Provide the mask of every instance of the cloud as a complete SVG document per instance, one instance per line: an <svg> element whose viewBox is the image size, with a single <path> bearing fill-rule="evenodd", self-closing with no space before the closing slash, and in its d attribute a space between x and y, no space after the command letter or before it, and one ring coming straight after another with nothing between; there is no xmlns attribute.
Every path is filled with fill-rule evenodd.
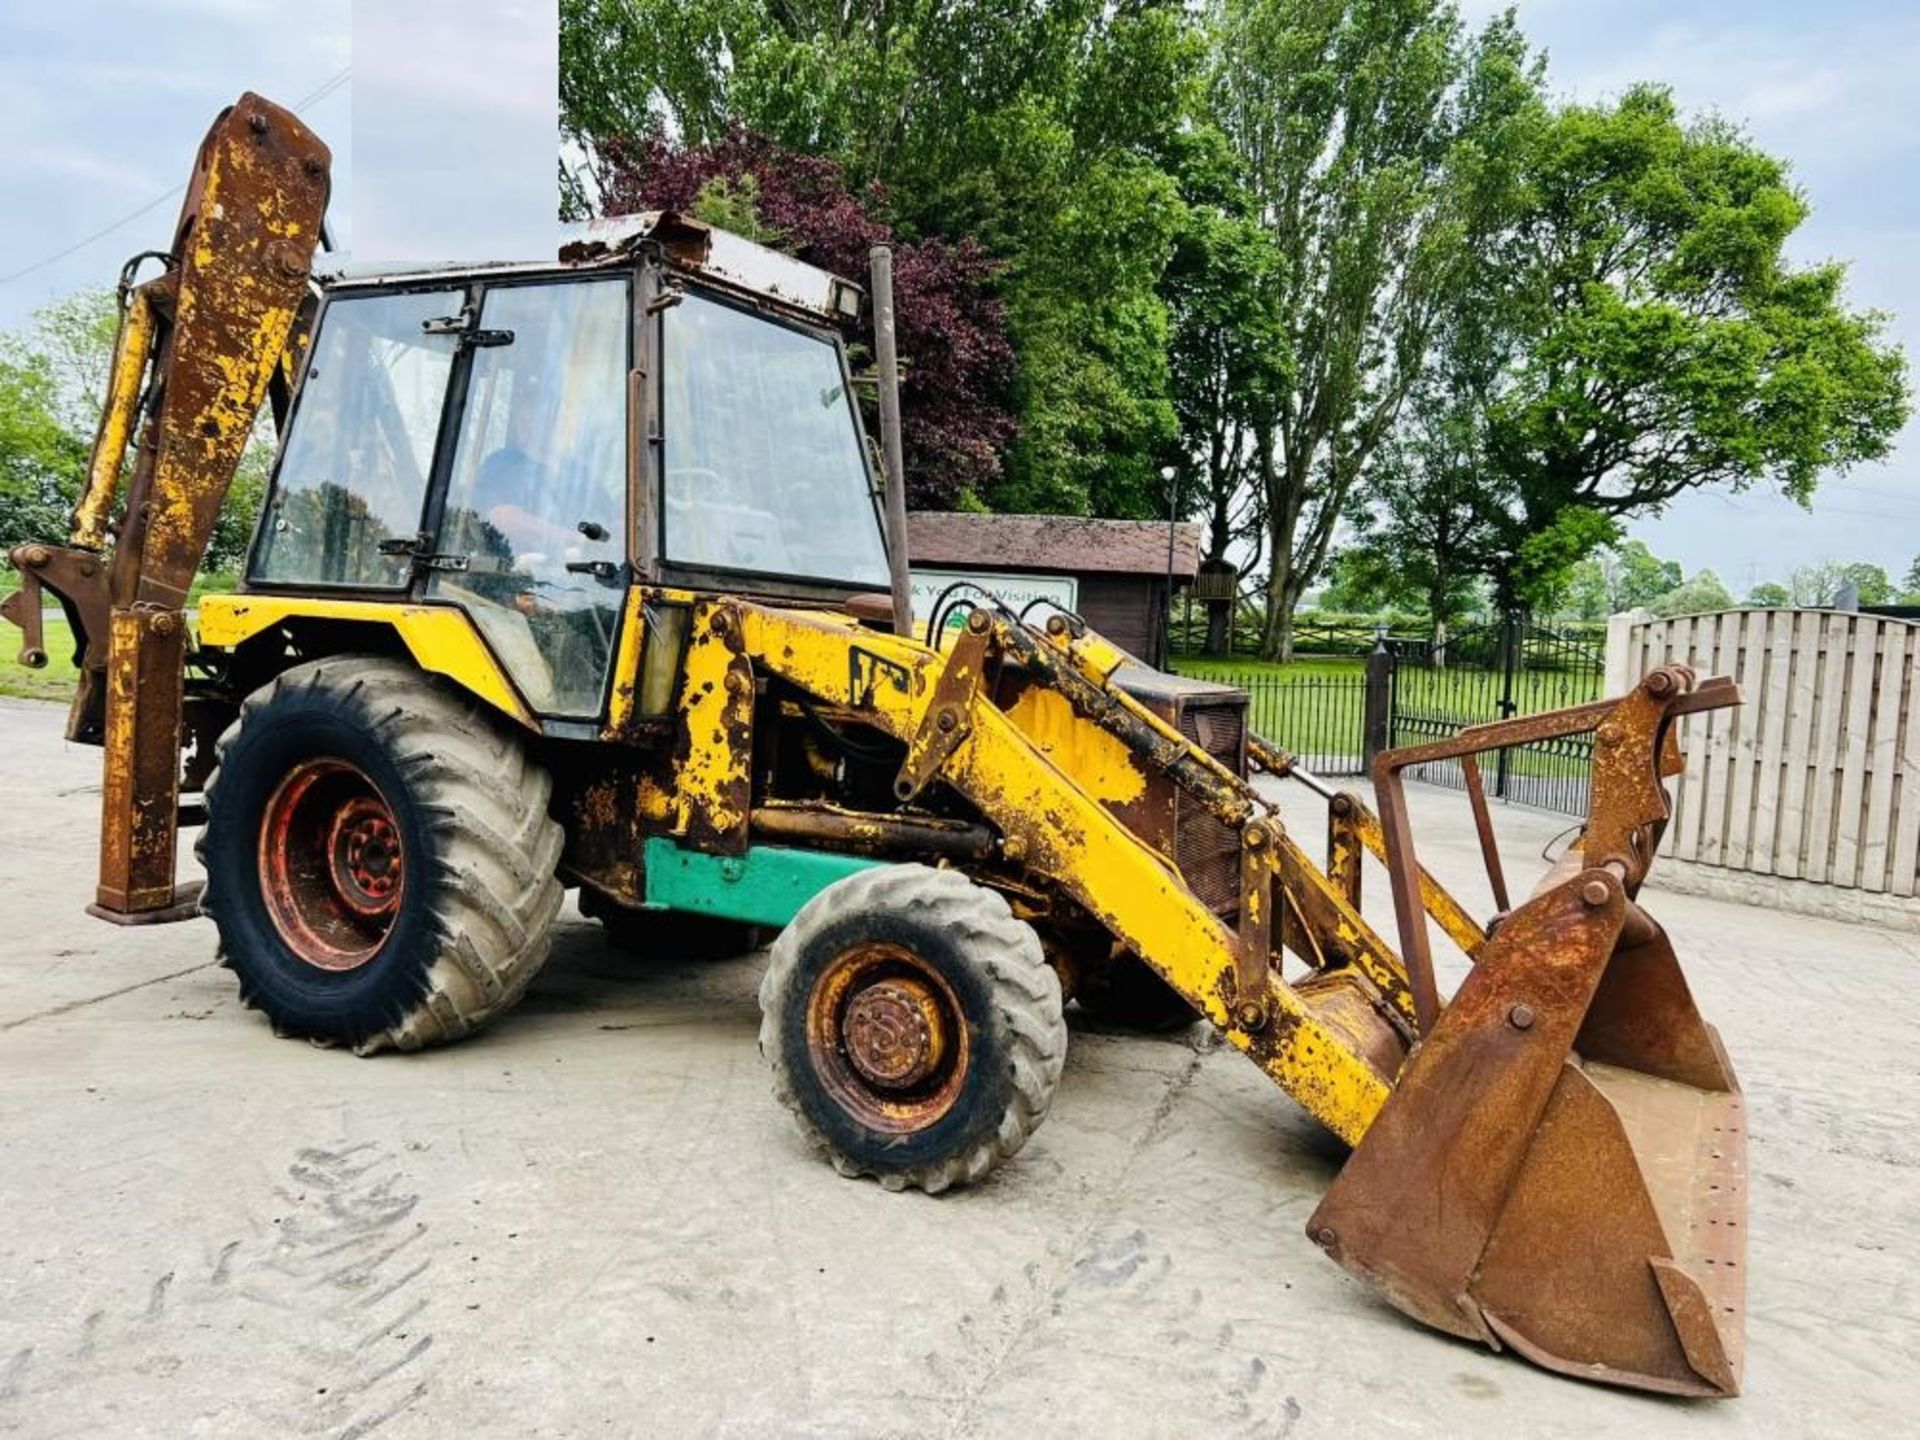
<svg viewBox="0 0 1920 1440"><path fill-rule="evenodd" d="M138 8L199 21L212 21L224 24L239 23L262 25L285 21L291 6L284 0L139 0Z"/></svg>
<svg viewBox="0 0 1920 1440"><path fill-rule="evenodd" d="M552 253L557 209L555 162L559 142L556 10L552 0L411 0L406 6L355 8L353 25L355 222L352 249L362 259L529 258Z"/></svg>
<svg viewBox="0 0 1920 1440"><path fill-rule="evenodd" d="M362 97L384 92L416 105L446 106L490 115L508 113L558 121L558 69L553 37L557 23L554 4L521 4L511 0L414 0L403 6L356 5L353 15L353 59L357 94Z"/></svg>
<svg viewBox="0 0 1920 1440"><path fill-rule="evenodd" d="M1790 242L1791 254L1805 264L1836 257L1850 264L1849 303L1893 312L1888 335L1920 354L1920 285L1911 258L1920 251L1920 106L1914 99L1914 76L1920 75L1920 15L1907 0L1853 0L1846 5L1811 6L1792 0L1616 0L1604 6L1589 0L1529 0L1520 6L1523 29L1548 50L1550 83L1557 96L1589 102L1615 97L1636 82L1664 83L1690 113L1716 112L1746 128L1762 148L1789 161L1812 206L1812 216ZM1690 570L1712 566L1737 590L1825 555L1870 559L1902 571L1920 544L1920 420L1903 431L1888 459L1822 485L1810 515L1764 487L1736 496L1717 493L1684 496L1661 516L1636 519L1630 530ZM1462 11L1479 20L1505 8L1496 0L1465 0Z"/></svg>
<svg viewBox="0 0 1920 1440"><path fill-rule="evenodd" d="M1920 72L1920 17L1860 18L1813 10L1795 22L1768 24L1756 19L1715 27L1689 22L1659 23L1639 45L1601 56L1588 49L1561 48L1552 56L1552 81L1584 100L1615 96L1637 82L1669 84L1685 109L1716 111L1751 129L1760 142L1792 158L1799 172L1830 168L1853 176L1920 150L1920 107L1913 104L1913 77Z"/></svg>

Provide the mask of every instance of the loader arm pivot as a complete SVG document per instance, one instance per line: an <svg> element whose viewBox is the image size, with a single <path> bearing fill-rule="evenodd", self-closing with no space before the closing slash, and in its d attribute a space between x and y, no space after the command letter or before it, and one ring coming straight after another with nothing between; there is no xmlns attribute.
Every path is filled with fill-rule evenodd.
<svg viewBox="0 0 1920 1440"><path fill-rule="evenodd" d="M131 263L121 285L122 312L102 418L66 545L24 544L10 552L23 584L5 614L23 629L22 663L45 664L39 619L43 588L58 597L73 627L80 679L68 720L68 738L105 747L101 867L94 914L124 922L172 917L192 902L176 894L174 875L184 669L189 643L183 608L257 415L292 337L328 197L329 151L293 114L249 92L216 119L200 149L161 275L136 287ZM120 520L112 521L129 442L135 450Z"/></svg>

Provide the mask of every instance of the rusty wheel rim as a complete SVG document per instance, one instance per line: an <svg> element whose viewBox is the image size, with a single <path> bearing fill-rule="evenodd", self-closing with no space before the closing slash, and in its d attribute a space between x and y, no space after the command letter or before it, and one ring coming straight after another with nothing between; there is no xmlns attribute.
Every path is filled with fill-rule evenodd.
<svg viewBox="0 0 1920 1440"><path fill-rule="evenodd" d="M938 969L902 946L871 941L852 947L833 959L815 983L808 1002L807 1040L810 1057L826 1091L842 1108L868 1128L890 1134L910 1134L928 1128L951 1110L964 1084L970 1060L968 1031L958 997Z"/></svg>
<svg viewBox="0 0 1920 1440"><path fill-rule="evenodd" d="M369 962L387 938L399 912L406 884L405 850L392 808L365 772L342 759L322 758L302 762L284 777L267 802L261 826L259 868L266 908L282 939L302 961L324 971L347 972Z"/></svg>

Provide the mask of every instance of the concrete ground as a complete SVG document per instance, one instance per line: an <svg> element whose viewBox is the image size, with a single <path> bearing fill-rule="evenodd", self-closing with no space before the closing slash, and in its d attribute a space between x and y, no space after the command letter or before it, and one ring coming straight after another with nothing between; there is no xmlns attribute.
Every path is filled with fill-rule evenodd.
<svg viewBox="0 0 1920 1440"><path fill-rule="evenodd" d="M1200 1038L1144 1039L1078 1028L1052 1117L1018 1159L975 1190L934 1200L840 1179L813 1155L773 1099L755 1047L757 957L719 964L639 963L609 952L569 906L552 962L522 1006L483 1038L439 1053L363 1060L277 1039L236 1000L207 922L122 931L89 920L98 753L62 744L55 707L0 703L0 1388L0 1432L27 1435L993 1435L1027 1433L1130 1435L1834 1435L1901 1432L1920 1398L1920 1111L1912 1046L1920 940L1676 895L1653 899L1751 1094L1751 1262L1746 1396L1730 1403L1680 1403L1575 1383L1417 1328L1335 1269L1301 1233L1338 1160L1313 1126L1248 1063ZM1429 790L1413 802L1429 865L1483 904L1460 796ZM1518 870L1564 821L1506 810L1498 819Z"/></svg>

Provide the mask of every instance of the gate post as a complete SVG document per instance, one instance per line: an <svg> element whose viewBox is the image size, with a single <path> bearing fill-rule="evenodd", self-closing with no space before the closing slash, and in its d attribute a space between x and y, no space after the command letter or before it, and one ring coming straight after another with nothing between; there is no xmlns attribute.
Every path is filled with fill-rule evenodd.
<svg viewBox="0 0 1920 1440"><path fill-rule="evenodd" d="M1522 649L1525 639L1524 618L1521 612L1514 610L1507 613L1503 621L1501 640L1502 687L1498 712L1502 720L1512 718L1518 708L1514 698L1516 674L1522 662ZM1510 750L1504 747L1497 751L1495 797L1505 800L1508 794Z"/></svg>
<svg viewBox="0 0 1920 1440"><path fill-rule="evenodd" d="M1364 763L1370 770L1374 760L1382 751L1392 748L1392 704L1396 659L1387 644L1384 629L1376 637L1376 645L1366 658L1363 729Z"/></svg>

